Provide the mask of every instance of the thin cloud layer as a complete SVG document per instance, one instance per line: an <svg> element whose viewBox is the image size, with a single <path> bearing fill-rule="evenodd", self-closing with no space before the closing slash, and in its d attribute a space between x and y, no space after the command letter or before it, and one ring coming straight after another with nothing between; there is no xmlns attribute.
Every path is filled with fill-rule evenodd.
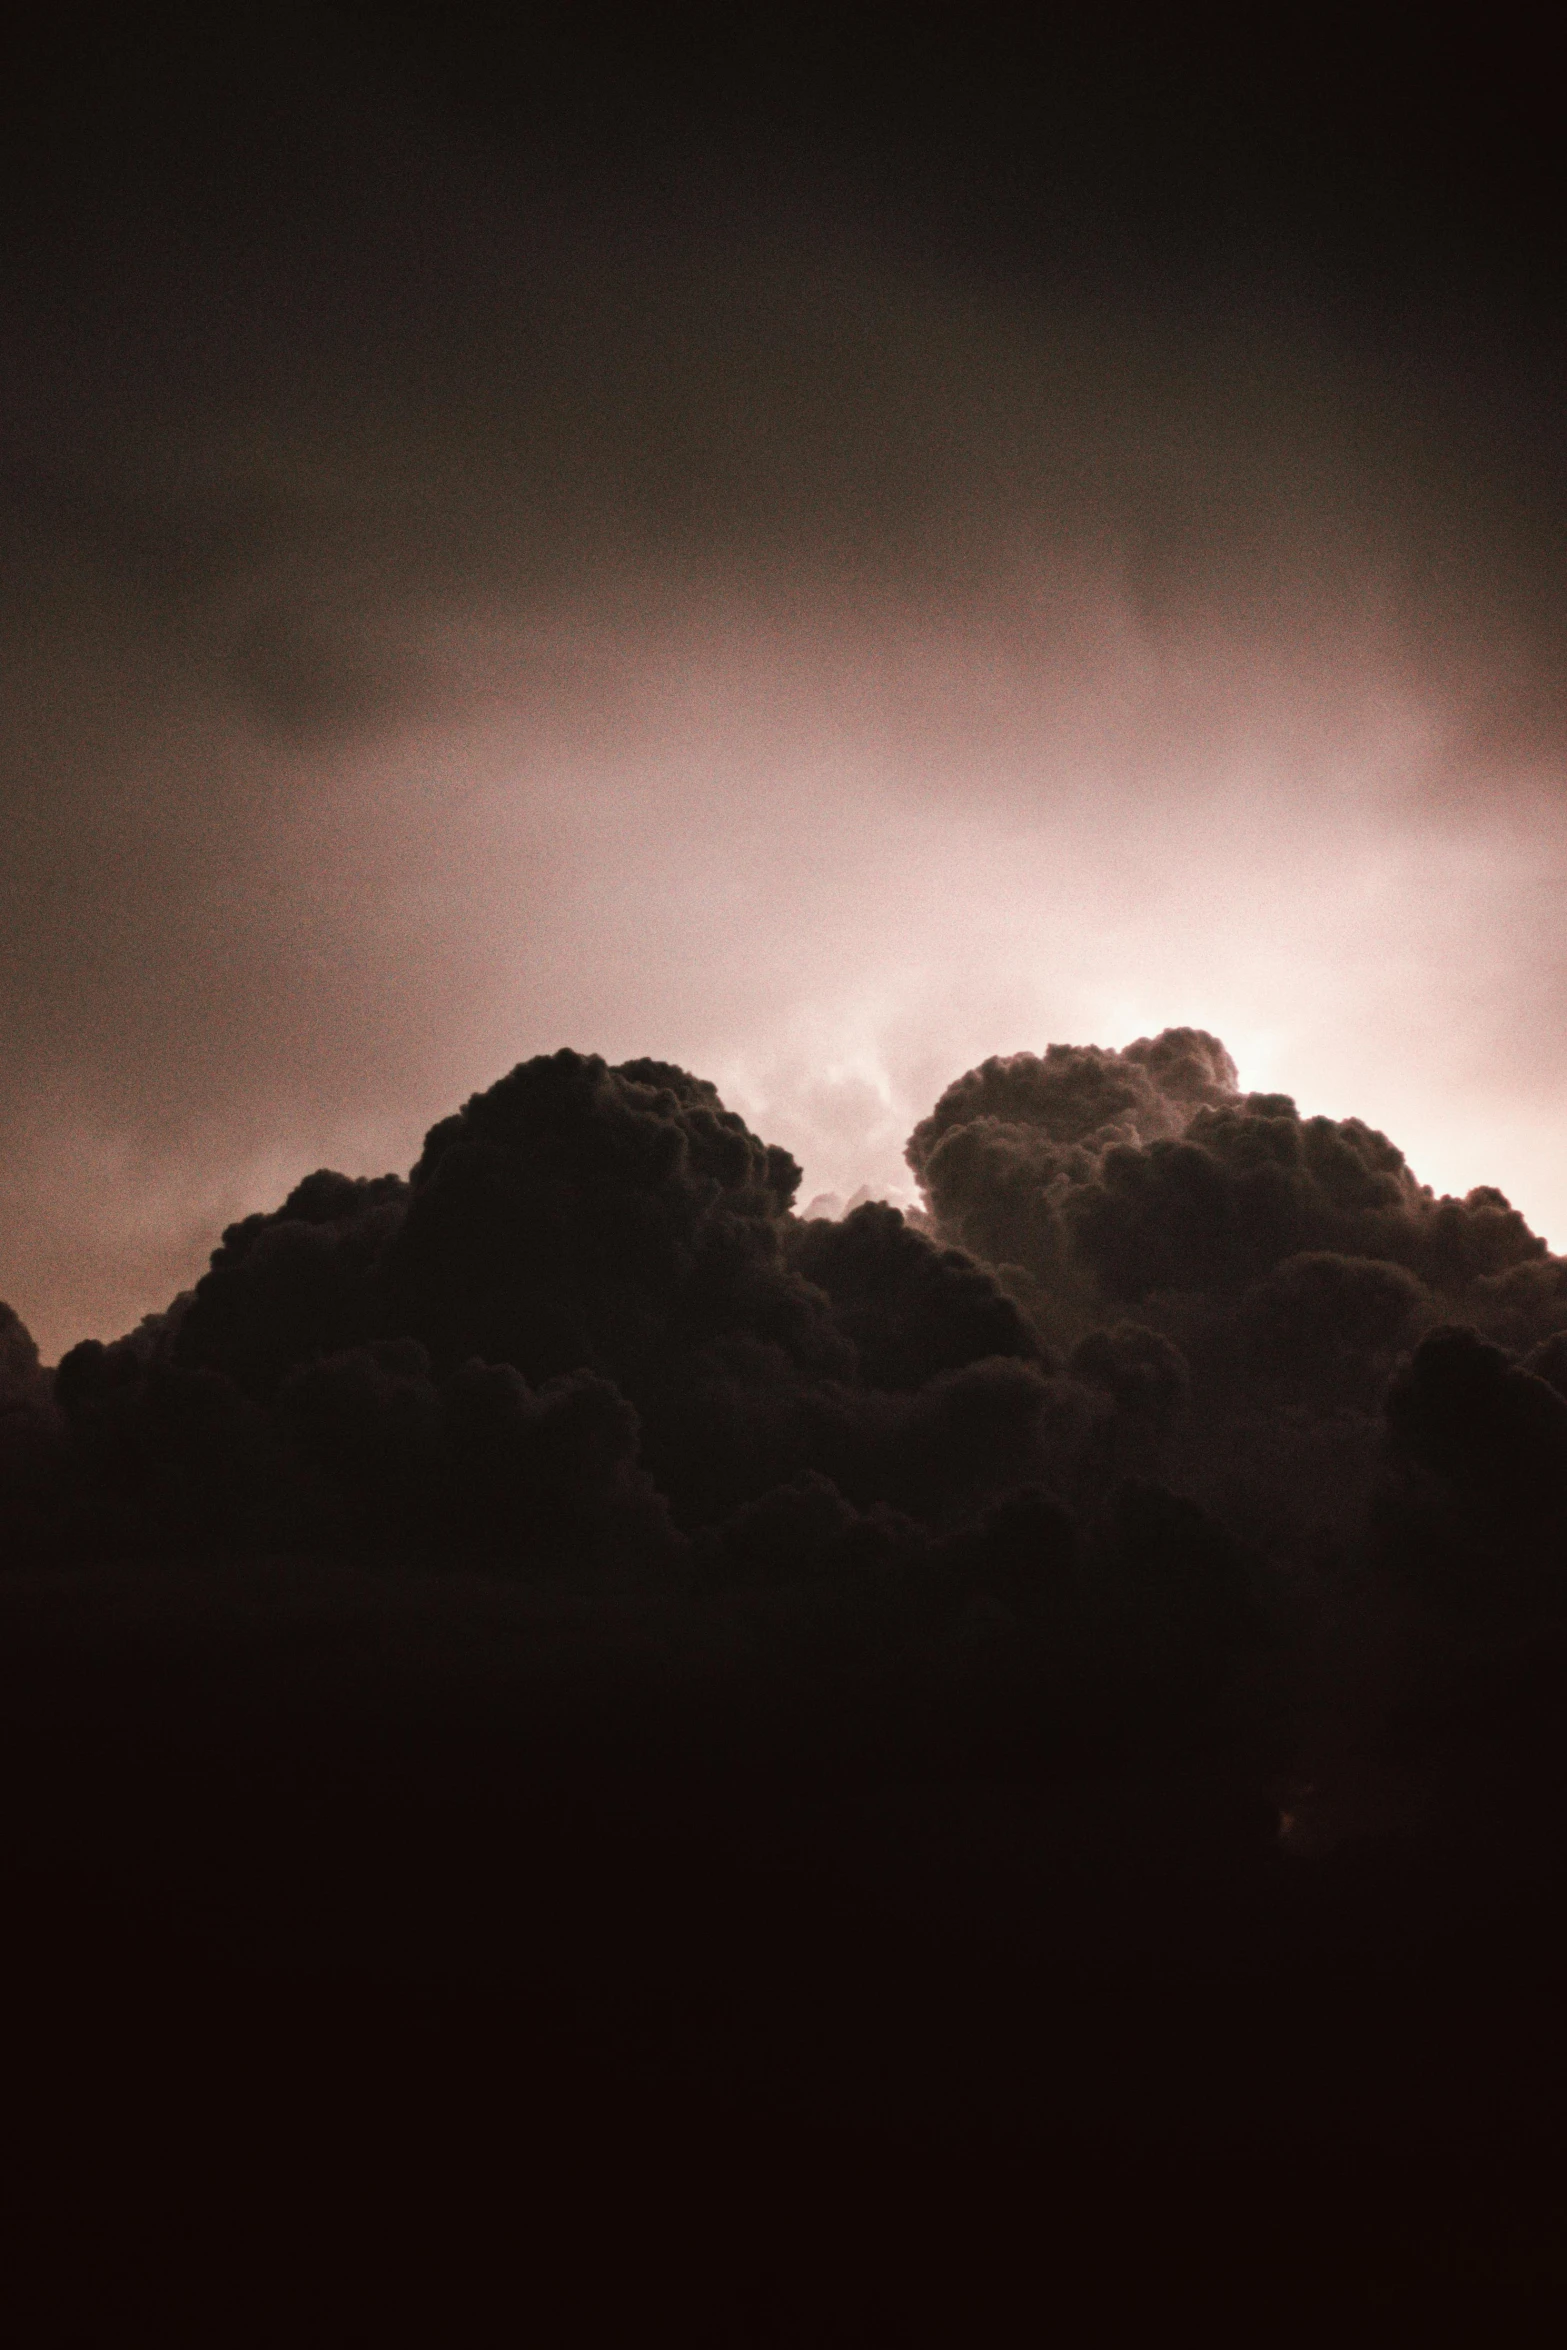
<svg viewBox="0 0 1567 2350"><path fill-rule="evenodd" d="M208 218L168 186L64 194L10 280L6 754L6 1283L53 1352L156 1306L177 1255L192 1278L223 1221L324 1157L371 1171L487 1071L575 1035L705 1068L802 1158L811 1190L896 1185L902 1135L955 1065L1050 1034L1134 1035L1173 1017L1224 1031L1252 1083L1276 1066L1322 1107L1365 1106L1445 1185L1502 1175L1548 1231L1560 1216L1546 1037L1556 1014L1547 922L1561 856L1557 487L1541 437L1538 364L1504 336L1481 355L1416 310L1371 329L1260 262L1228 288L1189 261L1163 283L978 266L917 211L897 226L854 183L788 172L729 207L588 172L498 169L388 72L356 117L326 110ZM1507 1164L1464 1140L1483 1124Z"/></svg>

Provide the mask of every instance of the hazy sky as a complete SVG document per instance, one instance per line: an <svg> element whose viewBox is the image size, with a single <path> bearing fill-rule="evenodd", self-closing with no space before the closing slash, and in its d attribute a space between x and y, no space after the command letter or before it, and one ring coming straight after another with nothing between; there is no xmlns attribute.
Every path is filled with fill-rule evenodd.
<svg viewBox="0 0 1567 2350"><path fill-rule="evenodd" d="M902 1140L948 1079L985 1054L1199 1023L1227 1040L1247 1081L1383 1125L1440 1189L1497 1181L1557 1245L1567 1245L1561 370L1537 80L1520 54L1459 61L1424 112L1371 43L1284 86L1219 44L988 48L946 17L857 16L785 53L615 56L567 9L545 49L418 10L325 14L178 63L155 40L59 51L28 95L4 302L0 1285L47 1349L122 1328L196 1275L222 1223L319 1165L406 1167L427 1124L520 1057L559 1045L687 1063L805 1164L806 1191L906 1184Z"/></svg>

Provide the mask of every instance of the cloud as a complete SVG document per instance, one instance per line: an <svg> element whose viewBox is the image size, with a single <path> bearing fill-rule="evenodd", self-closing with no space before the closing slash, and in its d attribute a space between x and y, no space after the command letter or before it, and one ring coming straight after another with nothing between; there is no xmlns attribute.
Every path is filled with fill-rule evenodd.
<svg viewBox="0 0 1567 2350"><path fill-rule="evenodd" d="M1451 335L1360 334L1290 283L1130 285L1087 305L1067 281L888 224L848 177L826 201L789 174L732 208L604 171L483 162L448 113L404 84L392 45L355 108L279 97L293 145L236 136L217 205L173 179L65 201L15 277L5 687L9 1067L0 1107L15 1188L6 1281L53 1352L157 1304L172 1251L200 1267L199 1225L276 1196L273 1163L388 1164L455 1093L572 1035L706 1069L804 1163L811 1190L897 1183L900 1140L952 1068L1049 1033L1129 1037L1165 1018L1223 1030L1253 1083L1282 1055L1305 1099L1394 1126L1443 1184L1498 1176L1554 1230L1552 877L1561 863L1555 493L1531 420L1531 371L1509 348L1456 365ZM96 1199L115 1189L129 1252L176 1182L190 1212L130 1270L92 1261ZM28 1146L48 1103L79 1191Z"/></svg>
<svg viewBox="0 0 1567 2350"><path fill-rule="evenodd" d="M1283 1640L1271 1670L1317 1676L1329 1711L1342 1697L1301 1623L1348 1602L1335 1584L1357 1552L1375 1563L1370 1589L1465 1606L1479 1593L1524 1625L1553 1606L1560 1521L1552 1351L1567 1324L1567 1272L1494 1187L1442 1199L1414 1179L1393 1143L1357 1121L1302 1117L1288 1097L1245 1093L1219 1040L1182 1027L1121 1049L1067 1046L990 1060L948 1085L907 1146L927 1207L919 1220L872 1200L834 1220L798 1215L799 1166L725 1106L715 1086L669 1063L558 1053L528 1061L431 1128L409 1178L311 1174L275 1209L231 1224L202 1279L123 1340L74 1347L51 1380L14 1315L5 1347L11 1546L34 1559L307 1554L490 1573L564 1588L702 1593L799 1587L830 1609L875 1599L883 1624L946 1642L963 1610L984 1606L1066 1643L1047 1670L1055 1706L1120 1708L1151 1674L1164 1707L1223 1709L1248 1642Z"/></svg>

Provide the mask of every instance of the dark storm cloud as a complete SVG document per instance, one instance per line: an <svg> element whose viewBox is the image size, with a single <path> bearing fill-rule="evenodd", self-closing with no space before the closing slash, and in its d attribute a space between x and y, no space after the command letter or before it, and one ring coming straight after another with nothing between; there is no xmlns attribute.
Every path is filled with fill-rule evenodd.
<svg viewBox="0 0 1567 2350"><path fill-rule="evenodd" d="M1567 1513L1567 1412L1552 1382L1567 1326L1563 1269L1493 1189L1441 1201L1410 1178L1394 1146L1352 1121L1302 1120L1282 1096L1243 1096L1219 1041L1182 1028L1117 1051L1077 1046L987 1063L950 1085L909 1142L931 1229L871 1202L836 1223L794 1215L798 1167L726 1109L713 1086L670 1065L558 1054L526 1063L433 1128L409 1180L312 1174L277 1209L231 1226L199 1284L123 1340L74 1347L51 1377L13 1315L6 1324L0 1418L6 1556L23 1573L131 1561L154 1582L174 1560L222 1582L243 1562L290 1557L323 1578L359 1565L396 1593L488 1582L588 1610L566 1679L524 1646L494 1672L551 1675L551 1738L599 1739L605 1672L631 1709L617 1738L779 1775L939 1760L943 1772L1151 1770L1201 1752L1266 1810L1278 1784L1305 1849L1332 1849L1451 1801L1472 1660L1502 1639L1526 1680L1560 1616ZM1254 1820L1213 1864L1239 1888L1260 1851ZM421 1704L453 1705L477 1660L436 1665ZM1085 1900L1096 1917L1120 1865L1109 1850ZM1150 1863L1186 1869L1149 1813Z"/></svg>
<svg viewBox="0 0 1567 2350"><path fill-rule="evenodd" d="M1222 1989L1245 2055L1204 2038L1204 2130L1256 2150L1256 2051L1270 2047L1268 2143L1285 2141L1329 2081L1446 2150L1483 2110L1450 2027L1413 2103L1378 2071L1383 2031L1348 2001L1297 2081L1257 2020L1337 1970L1426 1966L1460 2013L1454 1915L1488 1904L1509 1984L1550 1957L1537 1860L1562 1768L1556 1670L1567 1524L1567 1422L1547 1280L1563 1270L1494 1191L1436 1201L1380 1135L1241 1092L1218 1039L1180 1028L1122 1050L1063 1046L978 1067L949 1087L910 1140L933 1230L873 1201L836 1222L795 1216L799 1168L679 1067L560 1053L525 1063L432 1128L409 1179L318 1173L228 1231L198 1286L117 1343L83 1342L49 1375L14 1316L0 1315L0 1484L7 1735L121 1757L89 1807L139 1888L217 1947L261 1933L295 1971L348 1962L415 1980L525 1984L552 2034L583 2026L660 2080L664 2126L723 1996L728 2096L809 2098L812 2110L1016 2116L1042 2094L1116 2145L1158 2111L1187 2027L1151 1993L1163 1970ZM921 2024L871 2087L845 1966L874 1913L876 1999L911 1997ZM1468 1325L1525 1273L1540 1340L1524 1362ZM1139 2070L1105 2117L1103 2051L1136 2026ZM1040 1983L1055 1984L1087 2049L1065 2065L1055 2000L1042 2025ZM802 1986L801 1939L827 1920L831 1952ZM1002 1237L1000 1263L955 1244L958 1228ZM55 1769L42 1818L75 1817ZM977 2056L969 2000L997 2026Z"/></svg>
<svg viewBox="0 0 1567 2350"><path fill-rule="evenodd" d="M972 1262L954 1249L938 1253L891 1206L867 1202L841 1223L823 1219L802 1225L790 1253L799 1272L830 1296L839 1322L855 1342L867 1375L879 1387L914 1389L939 1373L985 1356L1034 1356L1038 1349L1016 1308Z"/></svg>
<svg viewBox="0 0 1567 2350"><path fill-rule="evenodd" d="M714 1087L669 1065L556 1055L527 1063L432 1129L409 1180L313 1174L275 1211L232 1225L197 1287L123 1341L73 1348L51 1385L14 1316L5 1357L17 1542L39 1556L309 1548L501 1567L524 1576L753 1580L760 1559L831 1589L880 1558L885 1587L986 1589L995 1512L1009 1494L1044 1494L1088 1566L1140 1618L1132 1559L1164 1543L1160 1478L1184 1483L1218 1550L1234 1539L1313 1571L1367 1539L1406 1554L1428 1490L1450 1489L1493 1527L1463 1553L1472 1582L1509 1529L1555 1530L1562 1507L1552 1349L1566 1314L1562 1267L1494 1188L1442 1200L1414 1181L1393 1144L1354 1121L1303 1120L1285 1097L1241 1094L1225 1047L1203 1032L1175 1029L1120 1050L1065 1046L988 1063L951 1085L909 1141L933 1230L871 1202L837 1223L794 1216L799 1168L724 1107ZM1535 1347L1525 1368L1483 1331Z"/></svg>
<svg viewBox="0 0 1567 2350"><path fill-rule="evenodd" d="M409 1182L312 1175L274 1212L231 1226L198 1287L126 1340L71 1349L53 1383L69 1455L59 1492L59 1540L67 1550L161 1552L302 1543L495 1562L510 1546L516 1571L592 1571L604 1544L657 1564L679 1550L662 1499L688 1533L780 1491L835 1493L836 1534L890 1509L941 1537L1010 1489L1042 1482L1076 1500L1100 1429L1123 1391L1133 1418L1149 1419L1147 1389L1175 1376L1152 1335L1112 1334L1086 1385L1068 1380L990 1272L872 1203L837 1225L792 1217L798 1170L785 1152L763 1145L705 1083L660 1063L606 1064L564 1052L525 1065L432 1130ZM13 1331L17 1406L43 1406L47 1387L18 1324Z"/></svg>
<svg viewBox="0 0 1567 2350"><path fill-rule="evenodd" d="M1349 1540L1384 1456L1379 1406L1397 1362L1414 1345L1414 1368L1392 1387L1393 1461L1418 1461L1439 1486L1465 1484L1465 1444L1434 1435L1447 1394L1496 1484L1486 1505L1506 1516L1512 1494L1527 1517L1555 1487L1544 1383L1503 1351L1538 1348L1545 1364L1566 1303L1562 1265L1494 1186L1443 1199L1415 1179L1394 1144L1356 1120L1303 1119L1287 1096L1242 1094L1222 1045L1199 1032L1178 1031L1116 1051L1066 1047L990 1061L949 1087L908 1145L937 1230L994 1266L1051 1341L1073 1346L1073 1371L1132 1399L1143 1381L1165 1416L1193 1381L1175 1454L1210 1502L1226 1493L1238 1524L1298 1553L1332 1528ZM1469 1356L1437 1331L1445 1323L1465 1324L1476 1372L1466 1388L1458 1377ZM1102 1327L1130 1309L1151 1328Z"/></svg>
<svg viewBox="0 0 1567 2350"><path fill-rule="evenodd" d="M571 1493L585 1480L595 1508L642 1526L650 1558L671 1547L647 1473L689 1530L799 1473L829 1473L856 1507L898 1506L938 1529L1021 1480L1065 1475L1097 1407L1061 1380L1014 1305L971 1258L935 1246L888 1207L865 1206L840 1226L796 1223L789 1212L799 1173L785 1152L762 1145L705 1083L660 1063L606 1064L564 1053L525 1065L432 1130L409 1182L312 1175L277 1210L230 1227L197 1289L125 1341L78 1345L61 1364L56 1389L85 1485L107 1511L88 1545L156 1550L321 1539L437 1557L495 1554L474 1527L507 1522L520 1571L534 1549L583 1562L595 1552ZM179 1499L167 1515L164 1467L177 1454ZM185 1508L187 1471L199 1468L203 1491Z"/></svg>
<svg viewBox="0 0 1567 2350"><path fill-rule="evenodd" d="M1248 1290L1259 1325L1274 1308L1304 1325L1316 1305L1342 1329L1394 1337L1423 1281L1433 1294L1466 1303L1479 1318L1556 1310L1554 1259L1498 1189L1480 1185L1463 1200L1438 1199L1414 1177L1394 1144L1356 1120L1302 1119L1289 1096L1241 1093L1224 1047L1200 1032L1174 1031L1118 1050L1054 1047L1043 1060L1026 1053L990 1062L952 1086L911 1138L908 1155L940 1225L994 1263L1016 1263L1044 1287L1102 1303L1142 1303L1163 1292L1227 1299ZM1400 1268L1378 1285L1370 1261Z"/></svg>

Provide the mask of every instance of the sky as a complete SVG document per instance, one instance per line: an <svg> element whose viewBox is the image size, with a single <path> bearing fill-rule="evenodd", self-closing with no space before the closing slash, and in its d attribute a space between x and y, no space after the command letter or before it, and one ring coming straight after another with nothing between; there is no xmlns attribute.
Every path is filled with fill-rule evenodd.
<svg viewBox="0 0 1567 2350"><path fill-rule="evenodd" d="M1438 1190L1499 1183L1556 1247L1567 1246L1567 1094L1560 911L1566 853L1560 236L1542 35L1503 13L1451 53L1315 11L1261 56L1208 16L842 9L760 27L665 10L628 35L592 10L337 9L237 17L191 41L151 11L129 27L66 10L8 98L0 612L0 1287L52 1357L80 1336L117 1333L194 1280L225 1221L276 1201L310 1167L407 1168L428 1125L522 1057L560 1047L682 1062L803 1162L803 1192L913 1197L902 1142L950 1078L988 1054L1200 1025L1225 1038L1246 1082L1382 1126Z"/></svg>

